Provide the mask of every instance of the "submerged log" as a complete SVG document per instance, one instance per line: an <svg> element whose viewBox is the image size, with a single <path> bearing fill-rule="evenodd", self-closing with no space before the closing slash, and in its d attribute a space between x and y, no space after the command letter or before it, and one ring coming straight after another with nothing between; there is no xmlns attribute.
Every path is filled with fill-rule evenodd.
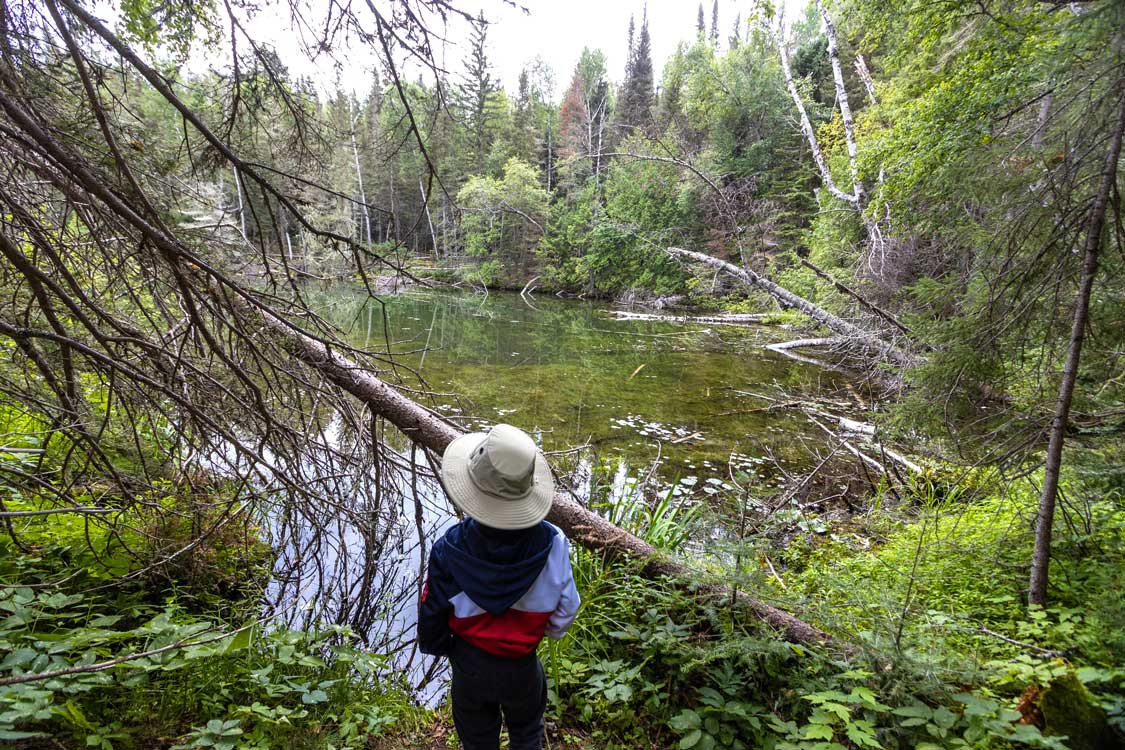
<svg viewBox="0 0 1125 750"><path fill-rule="evenodd" d="M825 337L823 338L808 338L788 341L767 345L767 349L777 352L783 352L792 349L796 349L810 347L825 347L838 346L845 343L844 339L837 337Z"/></svg>
<svg viewBox="0 0 1125 750"><path fill-rule="evenodd" d="M829 634L778 608L724 585L702 583L698 572L681 563L672 560L648 543L586 508L567 495L557 492L547 519L561 528L572 539L589 550L628 557L643 563L642 572L648 578L670 577L680 588L729 601L732 595L756 617L782 633L787 640L798 643L827 643L833 639ZM383 417L392 423L411 440L439 454L462 433L439 415L403 395L387 383L339 352L331 350L323 343L305 335L280 319L266 314L264 319L293 355L317 371L330 382L363 401L373 413Z"/></svg>

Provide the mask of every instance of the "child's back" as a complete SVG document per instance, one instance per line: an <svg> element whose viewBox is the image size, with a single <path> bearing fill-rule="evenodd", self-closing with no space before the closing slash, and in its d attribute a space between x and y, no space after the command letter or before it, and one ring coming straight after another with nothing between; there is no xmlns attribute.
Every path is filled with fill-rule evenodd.
<svg viewBox="0 0 1125 750"><path fill-rule="evenodd" d="M453 717L465 750L495 750L499 745L501 714L508 727L511 750L540 749L546 700L546 681L535 650L544 635L560 639L575 618L580 603L569 561L569 544L560 529L542 520L549 508L553 485L544 460L527 434L507 425L497 425L489 434L471 434L454 441L443 456L442 477L451 499L471 517L448 531L431 549L427 581L419 608L418 643L424 653L449 656L453 670L452 691Z"/></svg>

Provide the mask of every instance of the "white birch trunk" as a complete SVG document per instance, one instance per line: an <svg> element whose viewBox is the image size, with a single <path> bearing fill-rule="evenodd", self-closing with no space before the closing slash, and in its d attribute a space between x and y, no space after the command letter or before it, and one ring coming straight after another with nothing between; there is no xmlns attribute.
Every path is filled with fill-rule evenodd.
<svg viewBox="0 0 1125 750"><path fill-rule="evenodd" d="M857 155L854 121L842 72L842 67L839 58L835 26L823 3L818 1L817 5L823 21L828 43L828 51L834 78L837 102L839 106L843 123L850 170L853 181L853 201L862 211L865 203L865 190L858 174Z"/></svg>
<svg viewBox="0 0 1125 750"><path fill-rule="evenodd" d="M736 279L768 293L785 307L795 309L837 334L861 347L874 350L890 361L902 366L910 366L918 364L920 360L917 356L882 338L879 334L863 329L838 317L809 301L795 294L769 279L752 271L706 254L669 246L666 251L671 255L690 259L719 269Z"/></svg>
<svg viewBox="0 0 1125 750"><path fill-rule="evenodd" d="M439 250L437 237L428 202L428 197L425 191L421 175L419 175L419 189L432 240L434 257L435 259L439 257Z"/></svg>
<svg viewBox="0 0 1125 750"><path fill-rule="evenodd" d="M355 125L358 120L358 116L352 123L351 142L359 193L363 212L365 228L365 237L368 248L372 245L371 225L369 208L367 198L365 192L361 167L355 135Z"/></svg>
<svg viewBox="0 0 1125 750"><path fill-rule="evenodd" d="M232 170L234 178L238 200L238 210L240 221L240 230L243 240L247 240L246 225L242 185L239 173L237 167L232 164Z"/></svg>
<svg viewBox="0 0 1125 750"><path fill-rule="evenodd" d="M801 128L809 145L816 165L825 186L832 195L838 199L854 206L858 203L854 194L845 193L835 183L819 145L812 125L792 75L788 49L778 29L769 26L768 30L777 46L787 88L798 112Z"/></svg>

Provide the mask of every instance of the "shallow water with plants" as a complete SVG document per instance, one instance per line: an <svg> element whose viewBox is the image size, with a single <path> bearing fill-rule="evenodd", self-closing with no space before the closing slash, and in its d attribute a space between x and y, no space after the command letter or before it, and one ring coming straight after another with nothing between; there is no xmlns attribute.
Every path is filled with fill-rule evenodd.
<svg viewBox="0 0 1125 750"><path fill-rule="evenodd" d="M369 350L393 352L406 383L421 375L437 410L466 429L482 429L495 422L510 422L538 436L545 451L568 451L581 446L579 473L588 482L590 468L600 468L619 491L647 476L680 495L719 493L731 466L769 484L777 482L777 466L803 469L812 459L810 448L825 445L826 435L799 411L773 408L781 400L848 393L848 377L771 352L766 345L784 338L787 332L775 326L742 327L718 324L616 318L610 303L535 295L527 300L514 293L479 294L419 291L372 301L360 287L335 288L317 301L329 317L347 332L351 343ZM575 466L560 454L562 465Z"/></svg>

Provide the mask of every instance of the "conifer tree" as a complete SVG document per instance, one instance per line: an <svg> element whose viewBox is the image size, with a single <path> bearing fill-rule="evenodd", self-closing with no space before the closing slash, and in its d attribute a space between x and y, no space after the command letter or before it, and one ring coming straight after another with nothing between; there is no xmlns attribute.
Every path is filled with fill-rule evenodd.
<svg viewBox="0 0 1125 750"><path fill-rule="evenodd" d="M634 52L635 32L635 22L634 17L631 13L630 17L628 31L628 40L626 64L626 81L631 74L631 69Z"/></svg>
<svg viewBox="0 0 1125 750"><path fill-rule="evenodd" d="M718 0L713 0L712 16L710 32L710 39L712 46L717 47L719 42L719 27L718 22L719 15Z"/></svg>
<svg viewBox="0 0 1125 750"><path fill-rule="evenodd" d="M697 23L697 33L699 38L701 39L705 38L706 33L705 16L702 3L701 1L698 8Z"/></svg>
<svg viewBox="0 0 1125 750"><path fill-rule="evenodd" d="M518 87L512 120L511 132L512 150L514 155L525 162L534 162L536 157L536 125L534 116L535 100L531 87L529 73L526 66L521 72L518 79Z"/></svg>
<svg viewBox="0 0 1125 750"><path fill-rule="evenodd" d="M585 82L580 71L577 67L559 108L558 141L557 153L559 157L564 159L583 153L586 145L586 125L589 115L584 96Z"/></svg>
<svg viewBox="0 0 1125 750"><path fill-rule="evenodd" d="M654 95L654 78L651 54L651 42L648 29L646 10L642 20L641 30L635 45L632 44L633 36L633 25L631 19L630 28L630 42L629 55L626 66L625 80L622 88L617 117L618 124L626 129L641 128L649 124Z"/></svg>
<svg viewBox="0 0 1125 750"><path fill-rule="evenodd" d="M492 139L492 123L495 113L490 110L490 99L497 89L497 81L492 77L490 64L486 51L488 23L482 12L472 27L469 55L464 62L465 68L458 94L458 103L467 133L475 170L478 174L484 171L485 161Z"/></svg>
<svg viewBox="0 0 1125 750"><path fill-rule="evenodd" d="M730 49L737 49L741 43L742 27L741 16L737 13L731 35L728 41Z"/></svg>

